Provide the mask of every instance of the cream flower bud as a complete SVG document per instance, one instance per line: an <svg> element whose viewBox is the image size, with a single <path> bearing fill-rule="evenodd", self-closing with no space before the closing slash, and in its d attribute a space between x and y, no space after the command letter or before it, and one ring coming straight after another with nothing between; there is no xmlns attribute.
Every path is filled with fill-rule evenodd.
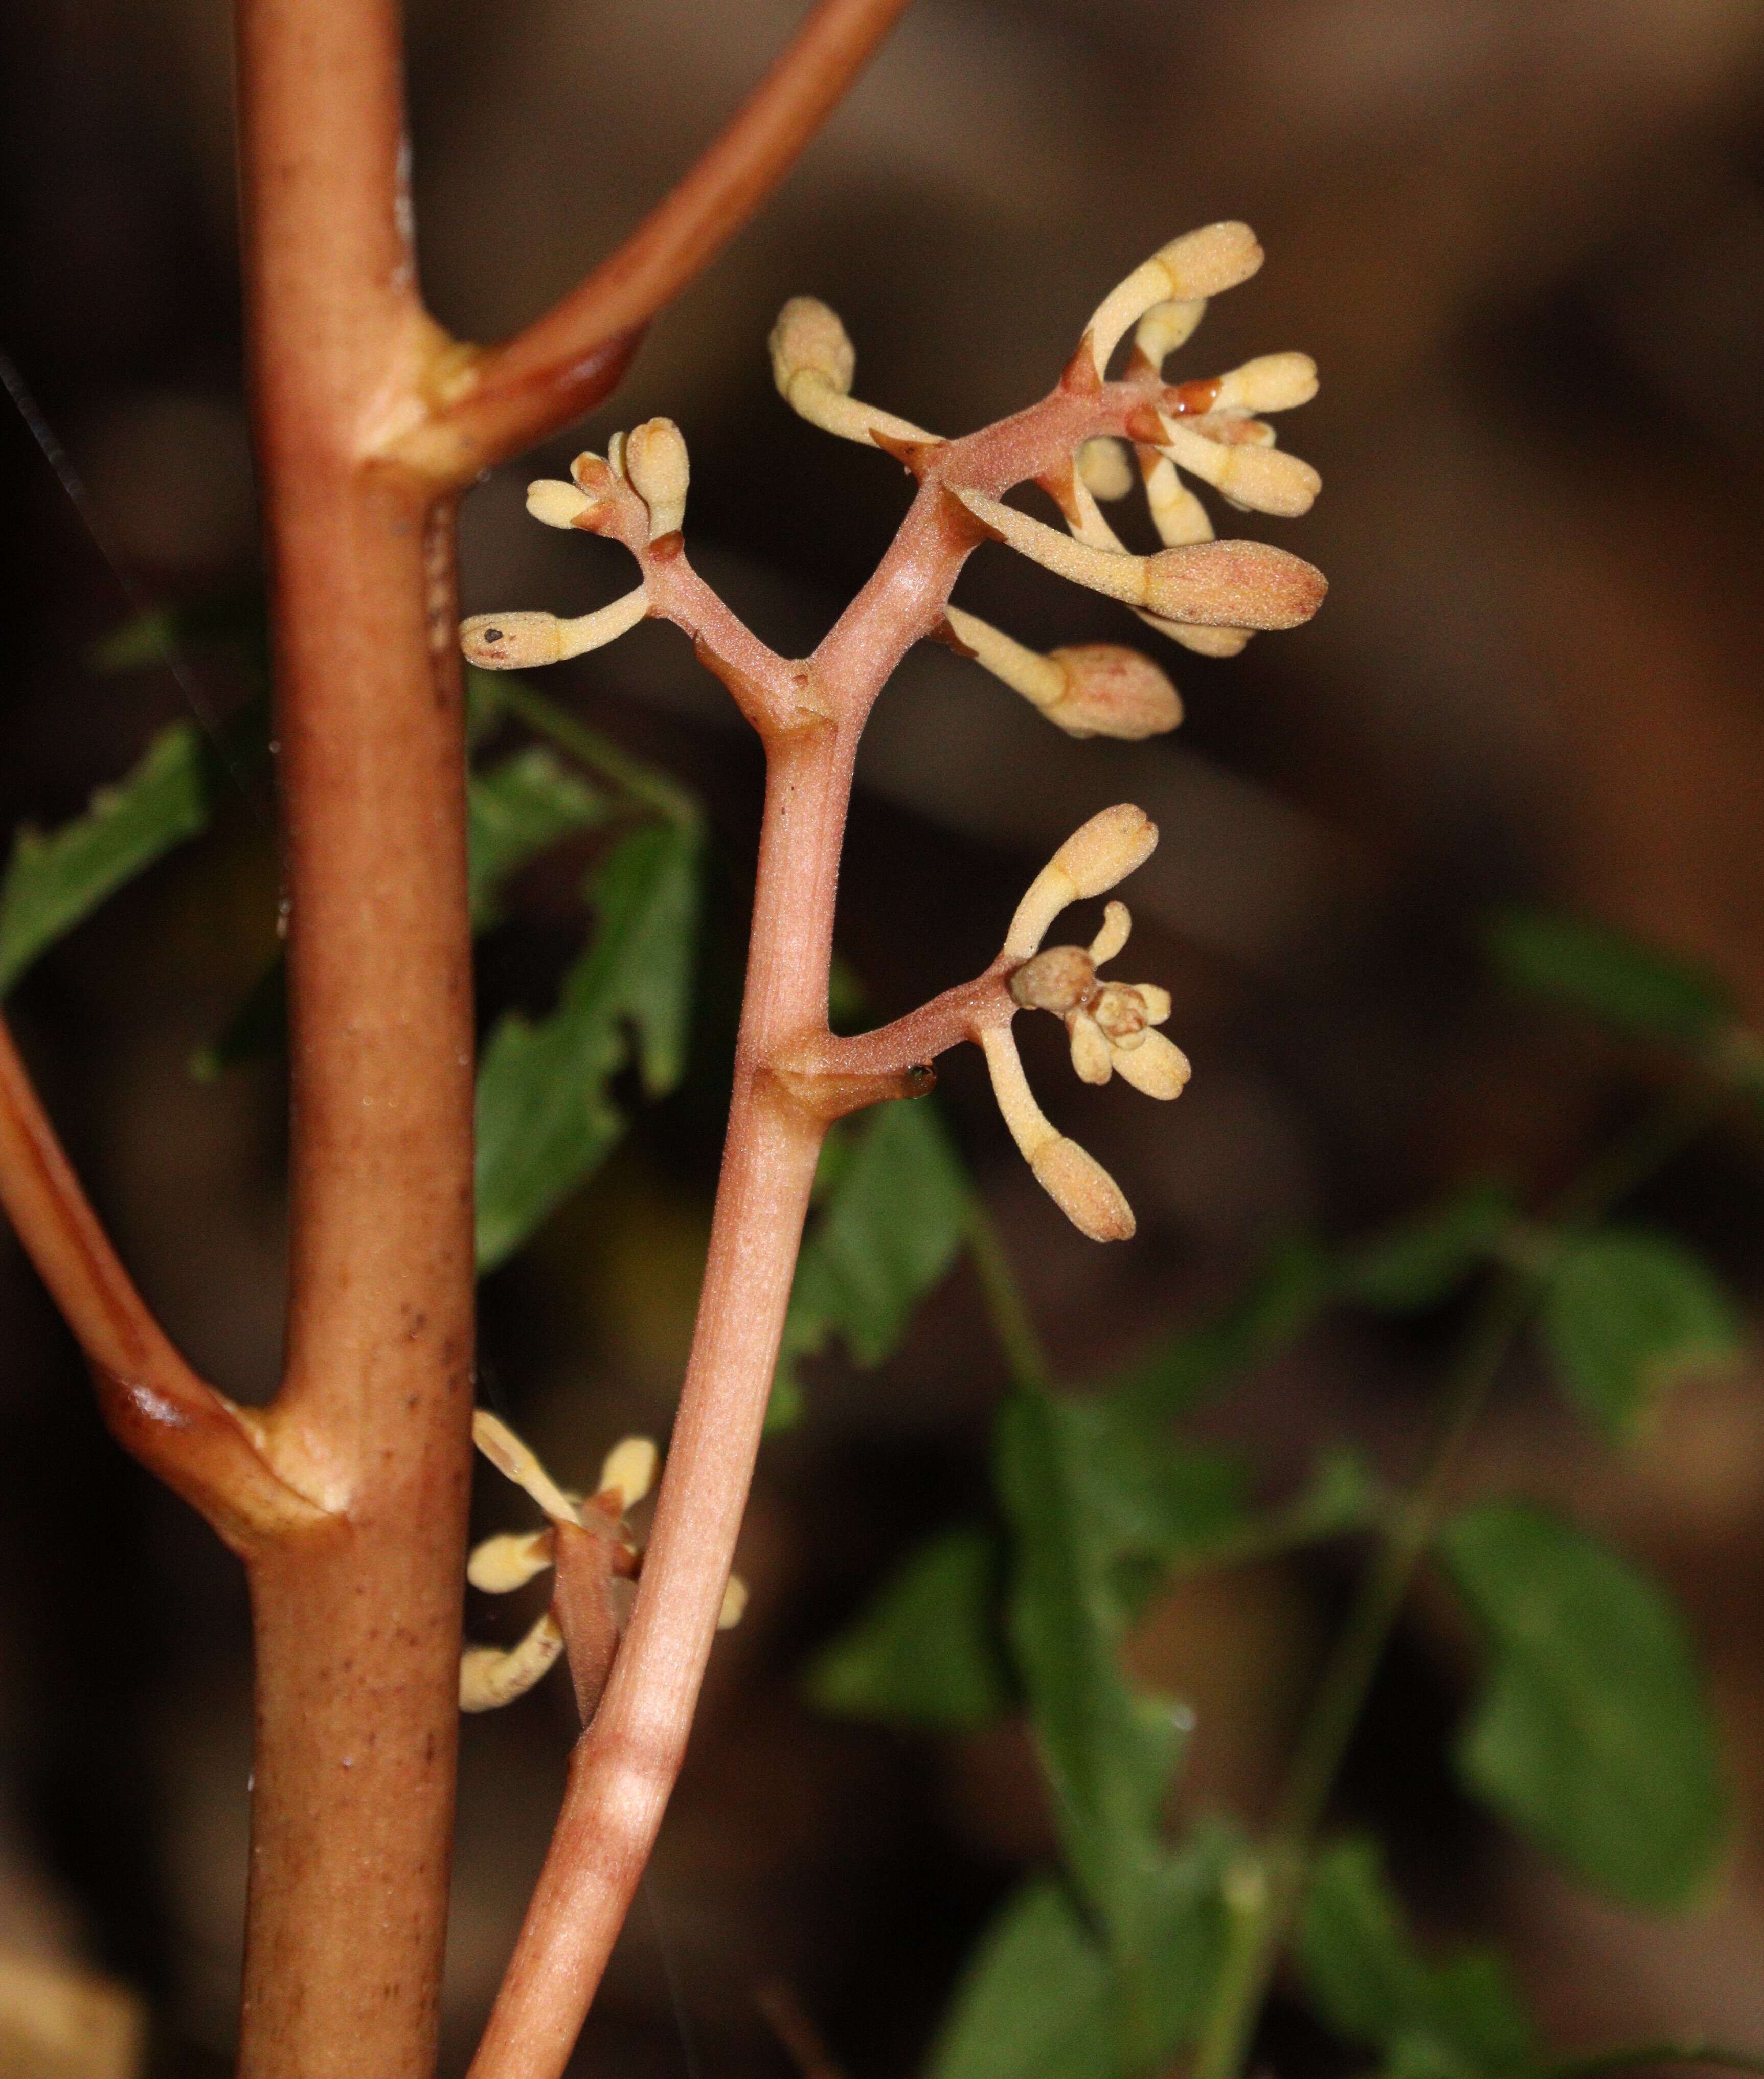
<svg viewBox="0 0 1764 2079"><path fill-rule="evenodd" d="M623 459L625 473L632 486L649 508L650 517L650 538L652 542L679 531L683 522L690 472L687 446L675 423L659 416L633 429L626 437Z"/></svg>
<svg viewBox="0 0 1764 2079"><path fill-rule="evenodd" d="M1126 496L1134 486L1134 472L1127 450L1119 441L1111 437L1098 437L1085 441L1077 450L1076 467L1081 481L1095 498L1111 501Z"/></svg>
<svg viewBox="0 0 1764 2079"><path fill-rule="evenodd" d="M470 1647L462 1654L459 1677L459 1704L462 1712L478 1713L504 1706L532 1688L557 1660L563 1648L562 1635L555 1619L548 1613L537 1621L518 1646L507 1651L486 1647Z"/></svg>
<svg viewBox="0 0 1764 2079"><path fill-rule="evenodd" d="M1139 320L1135 333L1135 349L1160 372L1165 358L1186 343L1206 313L1206 300L1202 298L1183 301L1165 301L1155 305Z"/></svg>
<svg viewBox="0 0 1764 2079"><path fill-rule="evenodd" d="M1048 660L1061 667L1066 676L1062 697L1045 710L1049 719L1074 738L1103 736L1133 742L1169 731L1180 724L1183 711L1180 698L1171 680L1152 660L1136 651L1117 645L1093 644L1056 649Z"/></svg>
<svg viewBox="0 0 1764 2079"><path fill-rule="evenodd" d="M1099 967L1115 959L1128 942L1131 930L1131 914L1127 905L1116 899L1106 906L1103 923L1088 949L1093 967Z"/></svg>
<svg viewBox="0 0 1764 2079"><path fill-rule="evenodd" d="M749 1601L749 1592L746 1583L738 1576L731 1575L725 1584L718 1615L717 1628L719 1632L733 1629L742 1621Z"/></svg>
<svg viewBox="0 0 1764 2079"><path fill-rule="evenodd" d="M1087 329L1096 374L1103 377L1111 353L1122 336L1154 307L1167 301L1191 303L1224 291L1248 278L1260 266L1264 255L1248 226L1238 223L1220 223L1189 233L1169 243L1118 284L1094 312Z"/></svg>
<svg viewBox="0 0 1764 2079"><path fill-rule="evenodd" d="M1298 517L1309 510L1322 486L1315 468L1284 451L1249 443L1223 445L1181 422L1162 417L1164 437L1160 449L1173 462L1211 484L1238 505L1282 517Z"/></svg>
<svg viewBox="0 0 1764 2079"><path fill-rule="evenodd" d="M1281 411L1304 405L1316 395L1319 384L1315 360L1302 353L1288 352L1259 357L1219 378L1217 404L1219 408L1242 408L1253 413Z"/></svg>
<svg viewBox="0 0 1764 2079"><path fill-rule="evenodd" d="M1062 845L1034 881L1018 906L1005 940L1005 956L1025 962L1037 952L1051 920L1073 901L1105 893L1142 864L1156 847L1157 828L1138 807L1121 804L1093 818Z"/></svg>
<svg viewBox="0 0 1764 2079"><path fill-rule="evenodd" d="M1013 998L1022 1008L1043 1010L1063 1016L1082 1004L1094 987L1096 960L1079 947L1066 946L1049 948L1035 955L1011 974L1009 986Z"/></svg>
<svg viewBox="0 0 1764 2079"><path fill-rule="evenodd" d="M1298 626L1314 616L1327 591L1327 579L1312 565L1269 544L1233 538L1165 550L1148 559L1143 601L1152 611L1174 621L1242 630L1273 630Z"/></svg>
<svg viewBox="0 0 1764 2079"><path fill-rule="evenodd" d="M500 1595L519 1588L554 1564L554 1538L550 1530L536 1533L503 1534L485 1540L473 1550L467 1562L466 1577L470 1584L485 1592Z"/></svg>
<svg viewBox="0 0 1764 2079"><path fill-rule="evenodd" d="M563 619L545 611L519 611L479 614L462 621L459 632L462 649L468 661L484 670L509 670L536 667L585 654L617 638L647 616L647 592L642 585L607 607L574 619Z"/></svg>
<svg viewBox="0 0 1764 2079"><path fill-rule="evenodd" d="M552 479L540 479L529 483L526 492L526 509L530 517L546 525L560 529L572 529L579 517L593 510L595 503L573 483Z"/></svg>
<svg viewBox="0 0 1764 2079"><path fill-rule="evenodd" d="M1100 1242L1130 1240L1137 1230L1131 1208L1114 1178L1086 1150L1068 1137L1059 1136L1043 1146L1030 1161L1033 1174L1085 1237Z"/></svg>
<svg viewBox="0 0 1764 2079"><path fill-rule="evenodd" d="M1176 727L1183 711L1175 688L1156 665L1138 653L1115 645L1089 645L1061 648L1046 656L1029 649L976 617L951 606L946 613L950 630L982 666L1036 706L1051 722L1076 738L1101 735L1133 742Z"/></svg>
<svg viewBox="0 0 1764 2079"><path fill-rule="evenodd" d="M1009 1030L993 1027L983 1034L981 1042L996 1097L1006 1125L1035 1177L1082 1232L1091 1239L1101 1241L1129 1239L1136 1229L1131 1210L1114 1181L1085 1150L1056 1131L1040 1111L1029 1087Z"/></svg>
<svg viewBox="0 0 1764 2079"><path fill-rule="evenodd" d="M600 1469L597 1495L617 1495L619 1513L623 1516L648 1495L653 1485L659 1461L659 1454L654 1441L642 1436L624 1438L607 1455Z"/></svg>
<svg viewBox="0 0 1764 2079"><path fill-rule="evenodd" d="M1178 622L1267 630L1294 626L1311 617L1327 587L1320 573L1304 561L1268 545L1247 541L1210 542L1163 552L1147 558L1091 546L976 492L962 490L955 494L971 512L1007 545L1072 581ZM1223 455L1240 451L1216 449Z"/></svg>
<svg viewBox="0 0 1764 2079"><path fill-rule="evenodd" d="M1112 1074L1111 1051L1108 1036L1089 1014L1080 1011L1072 1013L1068 1019L1070 1054L1073 1069L1081 1081L1093 1086L1106 1086Z"/></svg>
<svg viewBox="0 0 1764 2079"><path fill-rule="evenodd" d="M769 345L774 379L781 395L797 415L834 435L873 446L876 438L909 445L937 443L940 437L880 409L852 399L849 394L855 374L855 351L839 319L826 305L811 297L796 297L785 304L771 335Z"/></svg>
<svg viewBox="0 0 1764 2079"><path fill-rule="evenodd" d="M1193 1073L1186 1056L1161 1033L1147 1030L1138 1035L1138 1044L1131 1047L1118 1044L1113 1053L1113 1067L1128 1083L1144 1094L1164 1102L1175 1099L1186 1086Z"/></svg>
<svg viewBox="0 0 1764 2079"><path fill-rule="evenodd" d="M817 379L840 395L849 395L855 376L855 351L838 316L827 305L816 298L800 295L789 299L780 312L768 341L774 381L780 394L795 406L792 391L798 378L806 375Z"/></svg>
<svg viewBox="0 0 1764 2079"><path fill-rule="evenodd" d="M579 1525L581 1520L574 1501L558 1487L532 1449L501 1419L487 1409L478 1408L473 1414L473 1439L479 1452L506 1477L525 1491L547 1516Z"/></svg>

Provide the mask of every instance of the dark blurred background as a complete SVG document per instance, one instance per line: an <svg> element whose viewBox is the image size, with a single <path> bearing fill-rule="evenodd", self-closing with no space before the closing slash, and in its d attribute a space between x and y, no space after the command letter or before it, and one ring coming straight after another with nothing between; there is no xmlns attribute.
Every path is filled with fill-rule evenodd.
<svg viewBox="0 0 1764 2079"><path fill-rule="evenodd" d="M913 657L884 699L866 749L842 894L841 943L877 1010L905 1009L989 959L1028 876L1096 809L1131 798L1162 824L1163 848L1136 884L1130 969L1173 985L1192 1090L1172 1107L1081 1090L1049 1028L1030 1048L1048 1107L1119 1175L1140 1219L1134 1244L1103 1253L1078 1239L1039 1194L1009 1146L975 1062L947 1064L942 1102L984 1183L1061 1366L1100 1375L1227 1290L1269 1236L1313 1221L1347 1234L1475 1172L1557 1183L1637 1099L1654 1067L1499 995L1484 978L1475 920L1491 903L1538 897L1644 933L1716 968L1764 1017L1764 696L1757 669L1764 488L1764 6L1758 0L922 0L777 200L655 328L614 412L468 500L466 609L541 604L580 612L625 582L612 551L543 534L522 517L522 486L608 431L660 411L692 449L689 538L701 567L782 648L808 647L862 581L905 505L901 474L813 432L771 391L764 336L790 294L813 291L844 316L859 349L859 392L924 424L959 432L1047 388L1119 275L1177 231L1220 216L1256 225L1269 253L1254 282L1214 306L1176 372L1202 374L1274 349L1311 352L1321 396L1281 439L1320 468L1325 492L1307 520L1265 531L1326 570L1331 592L1314 626L1227 662L1164 658L1189 719L1175 740L1075 744L941 651ZM584 2069L782 2075L755 1991L782 1981L859 2079L908 2072L920 2056L960 1957L1048 1829L1020 1735L936 1743L817 1720L796 1700L805 1655L858 1607L890 1561L984 1491L988 1416L1002 1382L966 1274L926 1307L904 1355L877 1375L816 1369L810 1420L767 1451L740 1562L755 1592L745 1625L721 1643L685 1780L584 2052ZM245 1876L249 1634L238 1570L180 1505L108 1445L71 1347L9 1236L0 1236L0 1953L83 1960L152 2002L169 2069L219 2069L230 2043ZM15 0L0 14L0 333L78 467L119 556L156 598L198 602L249 586L254 495L240 392L228 28L221 0ZM1684 1389L1645 1451L1619 1464L1520 1370L1490 1427L1478 1476L1571 1501L1662 1570L1684 1596L1711 1663L1743 1834L1722 1896L1674 1923L1644 1922L1573 1892L1453 1792L1443 1751L1469 1665L1444 1599L1423 1595L1382 1680L1342 1808L1389 1829L1423 1916L1441 1934L1475 1930L1515 1948L1542 2017L1563 2045L1677 2031L1764 2040L1764 1405L1757 1369ZM265 805L245 798L47 959L11 1007L47 1097L127 1257L192 1358L245 1399L278 1368L283 1231L280 1078L272 1064L199 1087L186 1073L274 945L276 876ZM411 77L424 275L438 314L487 339L520 324L608 250L716 127L790 33L796 0L418 0ZM583 1481L616 1437L666 1429L707 1226L759 761L673 631L654 626L550 676L596 725L678 772L707 800L726 892L690 1083L483 1296L486 1391ZM49 823L73 813L185 706L165 673L97 676L90 647L126 604L15 417L0 416L8 668L0 699L0 813ZM1247 1570L1161 1604L1135 1642L1137 1663L1200 1713L1182 1800L1262 1813L1347 1574L1342 1557ZM571 1707L562 1686L466 1724L449 2056L461 2062L501 1967L562 1784ZM1413 1461L1440 1356L1430 1333L1345 1328L1315 1341L1216 1418L1277 1495L1322 1445L1348 1436L1396 1471ZM1687 1157L1645 1209L1680 1224L1755 1303L1764 1150L1741 1125ZM486 1006L542 1004L581 928L578 857L525 883L515 921L485 949ZM1135 631L1114 607L989 550L964 579L963 600L1040 646ZM245 688L224 661L198 663L200 698L224 713ZM1289 2070L1323 2049L1277 2026L1266 2048Z"/></svg>

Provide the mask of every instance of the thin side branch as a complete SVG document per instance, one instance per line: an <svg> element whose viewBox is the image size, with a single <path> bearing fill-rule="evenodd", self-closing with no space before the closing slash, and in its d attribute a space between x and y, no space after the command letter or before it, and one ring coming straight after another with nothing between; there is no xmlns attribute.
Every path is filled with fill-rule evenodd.
<svg viewBox="0 0 1764 2079"><path fill-rule="evenodd" d="M0 1201L92 1367L107 1424L124 1448L191 1504L236 1548L323 1517L324 1511L283 1480L268 1462L255 1420L200 1378L177 1351L136 1290L91 1207L39 1102L3 1020L0 1020Z"/></svg>
<svg viewBox="0 0 1764 2079"><path fill-rule="evenodd" d="M904 9L909 0L822 0L798 36L698 163L614 253L546 314L508 341L439 368L440 394L420 441L420 466L458 485L581 416L613 388L650 319L691 282L788 172Z"/></svg>

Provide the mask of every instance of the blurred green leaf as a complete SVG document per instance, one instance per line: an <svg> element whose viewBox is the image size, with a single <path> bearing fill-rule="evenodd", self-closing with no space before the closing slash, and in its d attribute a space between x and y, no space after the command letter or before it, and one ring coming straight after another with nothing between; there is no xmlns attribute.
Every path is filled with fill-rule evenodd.
<svg viewBox="0 0 1764 2079"><path fill-rule="evenodd" d="M837 1335L860 1366L880 1364L898 1346L921 1300L946 1277L962 1247L968 1185L935 1108L918 1099L881 1105L859 1128L837 1136L835 1150L825 1158L818 1185L818 1210L797 1263L767 1428L784 1428L783 1411L801 1407L796 1362L822 1351Z"/></svg>
<svg viewBox="0 0 1764 2079"><path fill-rule="evenodd" d="M1690 1904L1708 1880L1722 1847L1725 1817L1714 1730L1692 1649L1677 1610L1660 1587L1626 1558L1564 1520L1529 1505L1505 1504L1477 1506L1455 1517L1441 1535L1442 1552L1453 1578L1486 1632L1492 1659L1484 1692L1459 1746L1458 1763L1468 1783L1483 1798L1595 1886L1628 1905L1662 1912Z"/></svg>
<svg viewBox="0 0 1764 2079"><path fill-rule="evenodd" d="M221 1033L194 1051L189 1060L189 1073L199 1082L212 1082L229 1068L276 1054L286 1047L287 1020L286 967L279 952L252 985Z"/></svg>
<svg viewBox="0 0 1764 2079"><path fill-rule="evenodd" d="M1127 2079L1165 2065L1192 2035L1217 1979L1223 1945L1222 1872L1233 1843L1223 1829L1204 1827L1181 1853L1163 1856L1148 1877L1142 1918L1143 1944L1122 1970L1093 1936L1064 1886L1044 1877L1030 1881L1009 1900L967 1967L927 2069L926 2079Z"/></svg>
<svg viewBox="0 0 1764 2079"><path fill-rule="evenodd" d="M1399 1313L1427 1309L1443 1303L1490 1258L1517 1215L1511 1194L1496 1185L1483 1184L1461 1192L1343 1255L1337 1274L1341 1297L1378 1311Z"/></svg>
<svg viewBox="0 0 1764 2079"><path fill-rule="evenodd" d="M87 810L48 835L21 827L0 890L0 993L8 989L40 954L85 918L115 891L178 844L203 830L209 814L209 784L204 747L193 725L178 722L160 732L136 767L119 784L95 791Z"/></svg>
<svg viewBox="0 0 1764 2079"><path fill-rule="evenodd" d="M1662 1391L1687 1373L1732 1368L1741 1353L1742 1328L1737 1311L1711 1273L1694 1254L1670 1238L1635 1230L1609 1229L1568 1244L1552 1267L1538 1326L1561 1389L1574 1404L1619 1439L1632 1433Z"/></svg>
<svg viewBox="0 0 1764 2079"><path fill-rule="evenodd" d="M492 1268L519 1245L551 1209L596 1168L621 1134L625 1121L610 1096L610 1081L634 1055L647 1095L658 1098L676 1085L682 1070L697 934L699 844L696 830L679 823L644 826L620 840L589 885L598 920L591 944L566 975L558 1010L537 1023L511 1013L493 1031L479 1069L477 1098L477 1219L479 1269Z"/></svg>
<svg viewBox="0 0 1764 2079"><path fill-rule="evenodd" d="M468 786L468 843L470 903L474 930L483 930L499 919L499 898L503 884L537 855L563 838L594 827L605 821L610 810L606 798L542 746L532 746L471 776Z"/></svg>
<svg viewBox="0 0 1764 2079"><path fill-rule="evenodd" d="M1001 1411L997 1435L997 1485L1013 1530L1014 1566L1009 1633L1052 1797L1064 1854L1080 1892L1103 1922L1118 1954L1137 1947L1139 1918L1161 1852L1158 1822L1163 1800L1181 1747L1187 1715L1169 1700L1135 1693L1118 1664L1124 1611L1114 1575L1121 1548L1094 1512L1097 1492L1084 1408L1043 1392L1019 1389Z"/></svg>
<svg viewBox="0 0 1764 2079"><path fill-rule="evenodd" d="M1733 1004L1728 991L1715 979L1654 950L1617 930L1539 910L1519 908L1498 914L1484 926L1484 943L1498 971L1510 985L1572 1006L1625 1031L1694 1044L1711 1040L1733 1018Z"/></svg>
<svg viewBox="0 0 1764 2079"><path fill-rule="evenodd" d="M1465 1954L1436 1966L1425 1961L1413 1944L1375 1843L1356 1837L1326 1848L1313 1865L1298 1931L1295 1955L1304 1983L1322 2018L1343 2035L1384 2052L1386 2074L1411 2079L1507 2079L1537 2069L1532 2028L1504 1961L1490 1954Z"/></svg>
<svg viewBox="0 0 1764 2079"><path fill-rule="evenodd" d="M1187 1330L1118 1382L1114 1398L1143 1412L1147 1418L1167 1418L1182 1413L1218 1385L1280 1354L1309 1329L1331 1295L1331 1267L1320 1247L1309 1236L1288 1238L1275 1246L1242 1291L1218 1317L1198 1329Z"/></svg>
<svg viewBox="0 0 1764 2079"><path fill-rule="evenodd" d="M954 1730L986 1724L1011 1708L1014 1686L1004 1652L1002 1627L1003 1562L996 1535L976 1524L941 1533L916 1548L852 1626L821 1651L810 1668L805 1687L810 1700L826 1712L896 1725Z"/></svg>
<svg viewBox="0 0 1764 2079"><path fill-rule="evenodd" d="M1113 1980L1110 1963L1059 1883L1039 1878L1025 1885L1012 1898L970 1960L928 2066L926 2079L1117 2079L1120 2070L1113 2015Z"/></svg>
<svg viewBox="0 0 1764 2079"><path fill-rule="evenodd" d="M602 822L608 812L605 799L541 747L516 754L487 772L467 776L469 897L473 930L480 932L500 920L499 898L505 881L553 843ZM275 1052L286 1044L287 976L280 954L257 979L221 1034L191 1056L190 1073L199 1081L212 1081L229 1067Z"/></svg>
<svg viewBox="0 0 1764 2079"><path fill-rule="evenodd" d="M178 606L157 605L128 617L92 646L86 659L91 670L106 676L173 663L195 649L211 645L232 650L261 671L267 667L269 642L266 604L261 586L255 583Z"/></svg>

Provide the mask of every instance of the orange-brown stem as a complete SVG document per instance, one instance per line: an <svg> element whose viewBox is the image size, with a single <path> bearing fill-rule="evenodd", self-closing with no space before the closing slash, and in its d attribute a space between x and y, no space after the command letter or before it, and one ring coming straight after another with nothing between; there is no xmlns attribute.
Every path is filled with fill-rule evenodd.
<svg viewBox="0 0 1764 2079"><path fill-rule="evenodd" d="M437 428L458 444L446 466L460 484L585 410L617 379L595 361L597 355L628 358L644 325L692 280L785 174L907 5L909 0L821 0L791 44L697 164L621 245L554 308L510 341L483 353L437 416ZM637 88L666 85L665 61ZM584 393L570 408L558 409L559 399L579 389Z"/></svg>
<svg viewBox="0 0 1764 2079"><path fill-rule="evenodd" d="M236 1550L249 1550L257 1541L322 1517L317 1505L280 1478L265 1455L261 1424L199 1378L170 1342L141 1299L94 1215L40 1106L3 1020L0 1019L0 1201L89 1361L106 1421L122 1445L203 1512Z"/></svg>

